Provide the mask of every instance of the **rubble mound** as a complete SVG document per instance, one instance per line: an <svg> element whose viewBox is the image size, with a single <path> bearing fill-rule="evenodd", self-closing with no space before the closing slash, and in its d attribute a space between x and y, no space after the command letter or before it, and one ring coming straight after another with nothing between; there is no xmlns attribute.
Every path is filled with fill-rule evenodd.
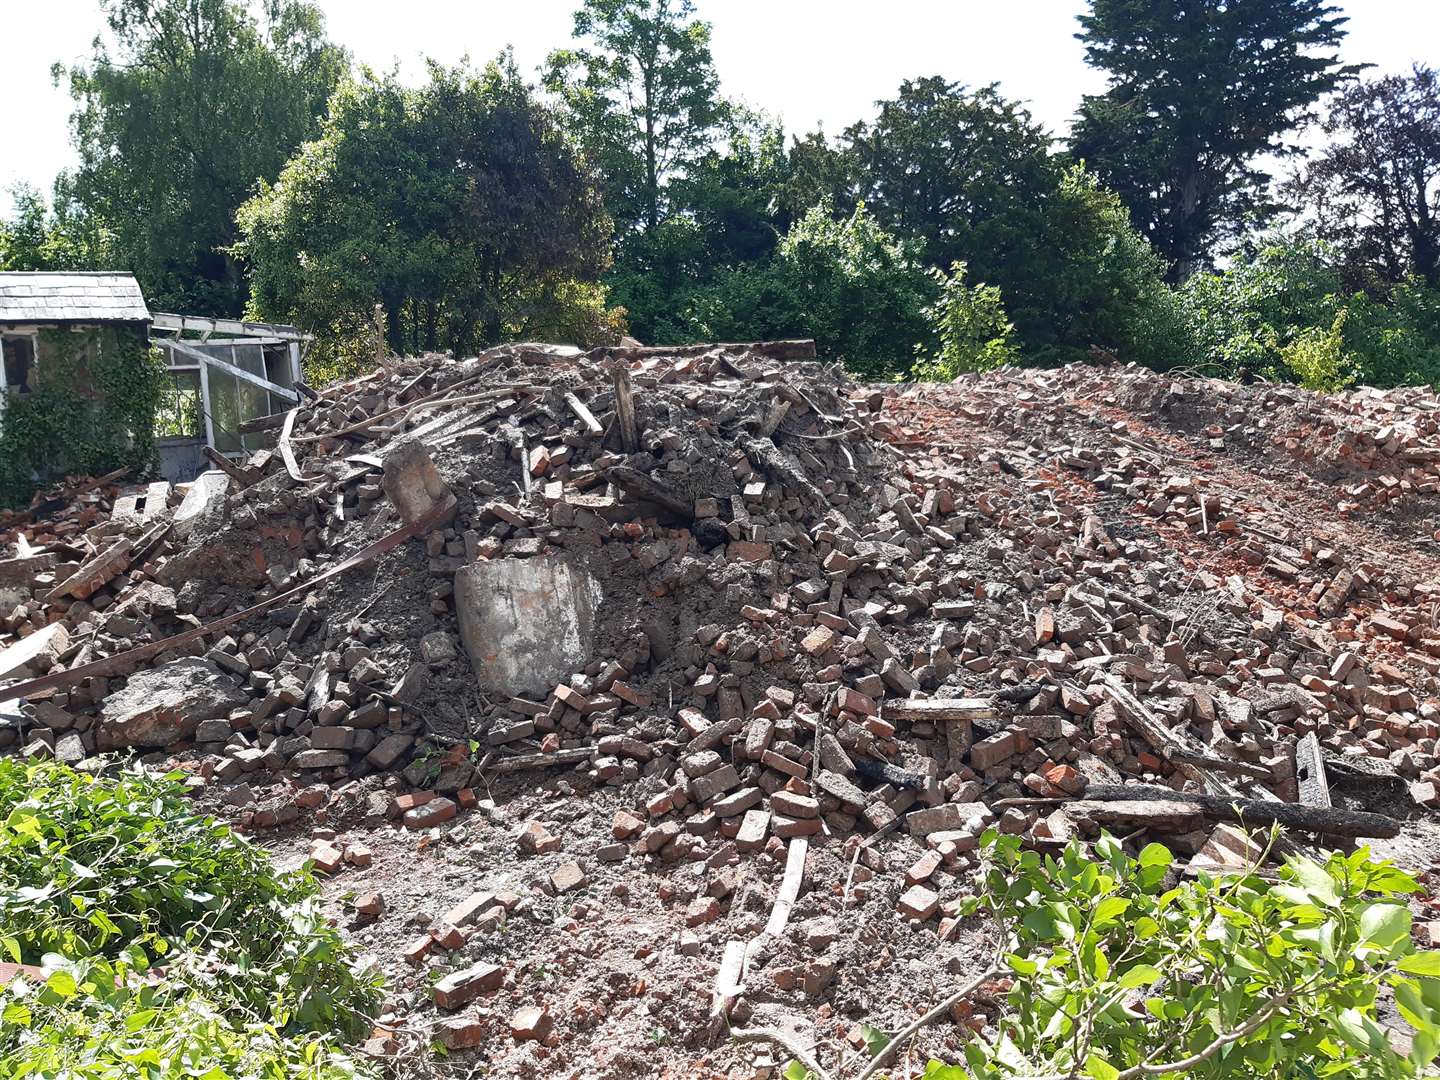
<svg viewBox="0 0 1440 1080"><path fill-rule="evenodd" d="M191 770L196 790L249 830L308 825L314 863L329 874L397 863L424 932L376 947L397 964L443 964L444 981L411 994L400 1011L456 1010L497 993L526 1015L444 1021L454 1048L565 1041L595 1022L604 979L635 978L633 956L550 996L559 1024L516 979L513 948L488 933L511 917L567 906L572 928L646 890L648 926L681 931L670 978L706 987L666 1006L690 1052L711 1045L714 1019L821 1000L855 1018L940 996L944 967L920 961L939 944L961 971L977 940L954 917L982 832L993 824L1043 851L1108 829L1135 844L1157 837L1198 866L1234 865L1254 851L1243 829L1276 821L1322 841L1379 836L1424 862L1432 851L1422 808L1439 804L1440 559L1435 551L1440 399L1418 390L1320 395L1115 367L993 372L940 387L862 387L814 360L810 342L590 350L521 343L461 361L435 356L401 360L248 426L275 444L173 493L152 487L107 519L54 535L13 527L0 679L0 746L84 764L95 752L123 745ZM486 880L406 863L495 827L506 838L479 843ZM608 1071L575 1057L585 1075L628 1075L625 1054L644 1051L644 1017L635 1015ZM351 928L363 935L388 908L371 895ZM399 1019L371 1049L399 1053ZM892 963L910 965L880 990L872 975ZM337 835L350 827L376 830L365 844Z"/></svg>

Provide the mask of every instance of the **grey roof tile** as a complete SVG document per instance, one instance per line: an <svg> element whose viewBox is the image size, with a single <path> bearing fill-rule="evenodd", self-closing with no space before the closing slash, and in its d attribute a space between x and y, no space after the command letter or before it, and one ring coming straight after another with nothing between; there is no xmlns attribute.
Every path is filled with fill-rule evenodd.
<svg viewBox="0 0 1440 1080"><path fill-rule="evenodd" d="M0 272L0 322L61 320L106 322L113 321L149 321L150 315L137 282L130 273L86 272Z"/></svg>

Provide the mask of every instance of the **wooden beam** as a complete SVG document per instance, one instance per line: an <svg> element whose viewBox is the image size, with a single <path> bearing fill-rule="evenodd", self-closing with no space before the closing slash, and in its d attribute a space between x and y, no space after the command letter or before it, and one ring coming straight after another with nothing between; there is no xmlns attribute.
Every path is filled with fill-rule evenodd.
<svg viewBox="0 0 1440 1080"><path fill-rule="evenodd" d="M183 315L157 312L151 315L152 327L176 332L225 333L243 337L266 335L297 341L311 340L312 336L291 325Z"/></svg>
<svg viewBox="0 0 1440 1080"><path fill-rule="evenodd" d="M1189 803L1200 807L1208 818L1256 827L1278 824L1284 827L1328 836L1392 838L1400 834L1400 821L1379 814L1251 799L1218 797L1147 785L1090 785L1085 794L1085 801L1164 801Z"/></svg>
<svg viewBox="0 0 1440 1080"><path fill-rule="evenodd" d="M881 709L882 718L890 722L900 721L913 723L924 722L966 721L996 719L999 714L987 698L933 698L926 699L890 700L883 702Z"/></svg>
<svg viewBox="0 0 1440 1080"><path fill-rule="evenodd" d="M589 434L593 437L602 435L604 430L602 426L592 412L578 396L572 392L566 391L563 396L567 405L586 428Z"/></svg>
<svg viewBox="0 0 1440 1080"><path fill-rule="evenodd" d="M253 374L237 366L203 352L185 343L176 341L168 343L171 348L175 349L205 365L217 367L236 377L279 395L289 401L297 403L301 401L300 395L293 389L281 386L262 377Z"/></svg>

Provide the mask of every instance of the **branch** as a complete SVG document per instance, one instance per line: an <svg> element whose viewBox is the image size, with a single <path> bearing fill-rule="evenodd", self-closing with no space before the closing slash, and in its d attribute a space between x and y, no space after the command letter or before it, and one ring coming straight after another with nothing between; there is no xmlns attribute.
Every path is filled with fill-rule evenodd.
<svg viewBox="0 0 1440 1080"><path fill-rule="evenodd" d="M1304 983L1269 999L1265 1007L1245 1024L1238 1028L1220 1035L1204 1048L1187 1058L1173 1062L1157 1064L1142 1063L1120 1073L1118 1080L1133 1080L1137 1077L1160 1075L1175 1072L1185 1072L1206 1061L1226 1046L1250 1034L1262 1026L1284 1005L1295 995L1307 989L1318 979L1318 975Z"/></svg>
<svg viewBox="0 0 1440 1080"><path fill-rule="evenodd" d="M820 1080L830 1080L829 1076L820 1066L813 1056L783 1031L773 1028L748 1028L746 1029L731 1029L730 1034L732 1039L743 1042L752 1041L770 1041L777 1044Z"/></svg>
<svg viewBox="0 0 1440 1080"><path fill-rule="evenodd" d="M873 1058L855 1080L866 1080L887 1063L903 1043L924 1027L946 1016L954 1005L975 991L985 982L1001 974L1002 970L998 962L975 977L895 1036Z"/></svg>

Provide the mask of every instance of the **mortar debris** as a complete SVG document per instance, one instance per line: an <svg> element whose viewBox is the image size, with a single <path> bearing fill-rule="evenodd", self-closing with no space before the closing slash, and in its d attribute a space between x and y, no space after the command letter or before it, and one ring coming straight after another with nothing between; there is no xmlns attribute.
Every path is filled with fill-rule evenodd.
<svg viewBox="0 0 1440 1080"><path fill-rule="evenodd" d="M1118 367L996 371L943 386L861 386L814 360L813 342L672 348L505 345L470 359L413 357L314 395L291 415L257 422L277 444L180 489L75 480L0 528L0 748L99 770L113 749L186 774L198 801L290 859L332 876L331 911L390 973L394 997L365 1049L414 1075L487 1063L492 1075L635 1076L767 1076L769 1052L725 1043L723 1022L801 1024L797 1039L832 1061L864 1053L858 1020L899 1027L943 994L953 974L982 968L986 927L957 917L987 827L1018 835L1042 853L1110 831L1134 847L1158 838L1193 868L1242 867L1257 849L1253 826L1279 819L1292 849L1364 839L1429 874L1439 802L1440 397L1415 389L1323 395ZM985 1005L919 1037L920 1051L945 1057L988 1021ZM451 1050L448 1066L425 1051L436 1039Z"/></svg>

